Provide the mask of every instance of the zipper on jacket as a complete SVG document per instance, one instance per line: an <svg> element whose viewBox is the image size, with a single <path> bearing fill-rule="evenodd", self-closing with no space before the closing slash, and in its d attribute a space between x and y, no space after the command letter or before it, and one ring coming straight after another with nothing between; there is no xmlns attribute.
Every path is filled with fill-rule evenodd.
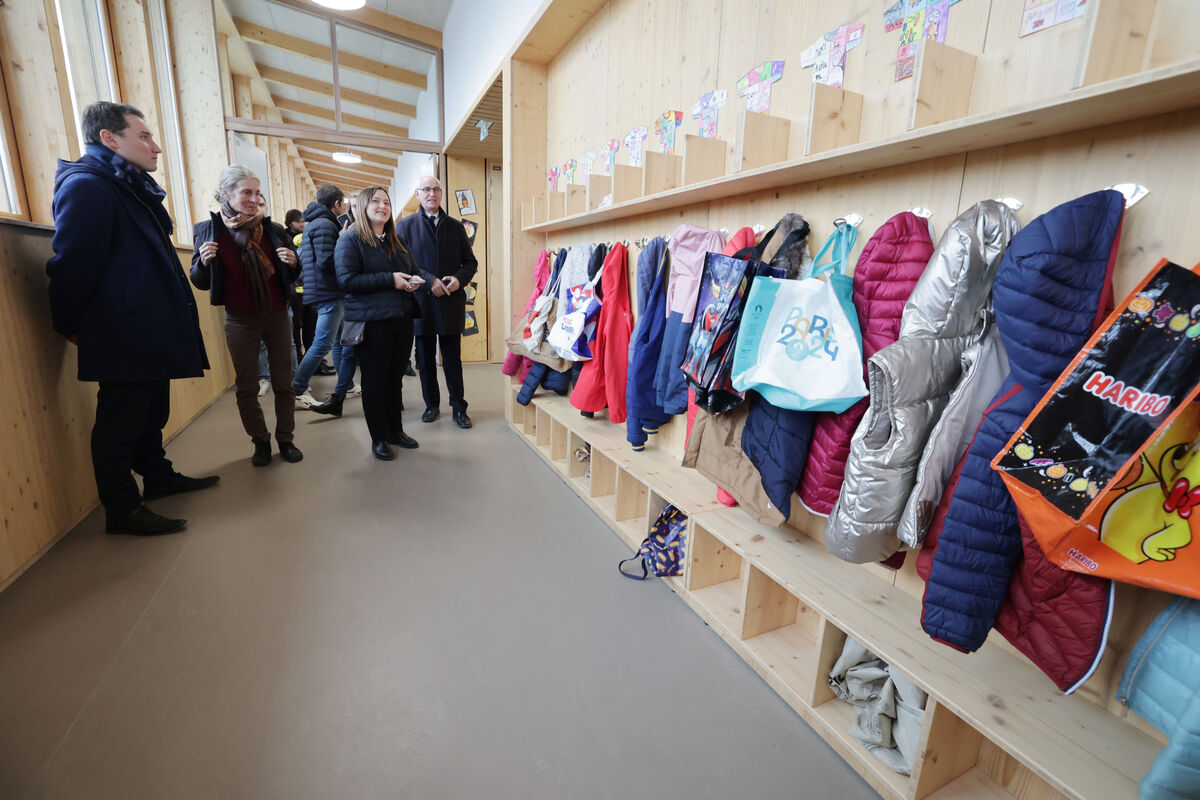
<svg viewBox="0 0 1200 800"><path fill-rule="evenodd" d="M1129 708L1129 694L1131 689L1136 683L1139 674L1150 654L1157 646L1159 642L1176 618L1183 611L1183 605L1179 604L1171 615L1164 623L1160 630L1155 635L1153 639L1142 652L1138 662L1129 674L1129 680L1126 684L1125 693L1116 698L1123 707ZM1127 672L1130 667L1126 666Z"/></svg>

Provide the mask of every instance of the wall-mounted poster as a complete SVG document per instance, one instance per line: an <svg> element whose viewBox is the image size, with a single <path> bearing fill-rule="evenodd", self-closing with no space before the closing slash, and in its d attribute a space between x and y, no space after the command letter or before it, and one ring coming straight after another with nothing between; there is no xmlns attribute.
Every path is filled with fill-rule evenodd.
<svg viewBox="0 0 1200 800"><path fill-rule="evenodd" d="M472 221L464 219L462 222L467 235L468 243L473 246L474 244L478 228L477 224Z"/></svg>
<svg viewBox="0 0 1200 800"><path fill-rule="evenodd" d="M465 313L465 324L463 333L463 337L477 335L480 333L478 324L474 310L467 310Z"/></svg>
<svg viewBox="0 0 1200 800"><path fill-rule="evenodd" d="M455 190L459 211L461 215L469 215L477 213L475 202L472 189Z"/></svg>

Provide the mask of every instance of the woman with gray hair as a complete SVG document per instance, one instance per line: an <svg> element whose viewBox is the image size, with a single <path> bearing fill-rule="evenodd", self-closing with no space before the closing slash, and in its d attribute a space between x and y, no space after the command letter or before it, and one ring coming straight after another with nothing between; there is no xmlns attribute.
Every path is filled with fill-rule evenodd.
<svg viewBox="0 0 1200 800"><path fill-rule="evenodd" d="M222 170L215 198L221 208L193 227L194 250L190 275L193 286L210 292L211 304L226 308L225 334L235 373L236 397L241 421L255 448L251 461L254 466L266 466L273 460L270 436L258 397L258 356L260 341L266 345L275 402L275 435L281 456L288 462L298 462L304 457L293 441L295 428L291 331L287 313L298 260L259 205L260 181L250 169L237 163Z"/></svg>

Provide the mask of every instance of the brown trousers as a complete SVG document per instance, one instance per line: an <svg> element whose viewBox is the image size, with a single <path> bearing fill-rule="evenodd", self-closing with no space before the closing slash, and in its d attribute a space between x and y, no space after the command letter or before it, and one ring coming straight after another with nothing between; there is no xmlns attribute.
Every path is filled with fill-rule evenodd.
<svg viewBox="0 0 1200 800"><path fill-rule="evenodd" d="M260 341L266 345L274 399L276 423L275 438L280 443L293 441L295 424L295 394L292 386L293 376L291 357L291 329L286 310L262 313L226 307L225 328L227 344L234 367L237 405L244 429L254 442L269 441L270 436L258 396L258 362Z"/></svg>

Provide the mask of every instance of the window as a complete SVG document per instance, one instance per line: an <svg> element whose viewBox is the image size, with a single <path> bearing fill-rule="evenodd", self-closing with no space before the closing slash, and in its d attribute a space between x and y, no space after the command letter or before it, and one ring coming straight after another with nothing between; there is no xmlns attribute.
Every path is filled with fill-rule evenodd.
<svg viewBox="0 0 1200 800"><path fill-rule="evenodd" d="M157 88L160 110L161 131L157 132L158 140L166 155L168 180L166 187L169 193L171 207L176 224L175 237L179 243L192 244L190 223L191 217L183 159L181 128L171 53L169 48L164 0L150 0L146 4L147 20L151 33L153 58L156 70Z"/></svg>
<svg viewBox="0 0 1200 800"><path fill-rule="evenodd" d="M107 17L102 0L55 0L64 59L66 63L69 89L75 120L80 120L84 107L99 100L119 102L113 67ZM81 133L76 129L81 151L84 145Z"/></svg>
<svg viewBox="0 0 1200 800"><path fill-rule="evenodd" d="M21 213L17 193L10 148L7 136L8 121L6 116L1 116L0 121L0 214L6 214L17 215ZM0 102L5 105L0 110L1 115L7 115L7 95L0 92Z"/></svg>

